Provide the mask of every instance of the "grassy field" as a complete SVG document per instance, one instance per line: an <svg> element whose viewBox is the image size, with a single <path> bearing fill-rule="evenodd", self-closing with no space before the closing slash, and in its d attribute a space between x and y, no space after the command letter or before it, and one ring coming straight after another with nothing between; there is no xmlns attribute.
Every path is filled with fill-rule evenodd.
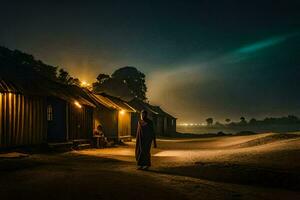
<svg viewBox="0 0 300 200"><path fill-rule="evenodd" d="M103 149L91 149L61 153L35 154L26 155L10 154L0 154L0 199L124 199L266 199L300 199L300 134L286 134L266 133L256 135L182 139L159 139L158 148L152 150L152 168L148 171L136 170L134 155L134 141L118 147Z"/></svg>

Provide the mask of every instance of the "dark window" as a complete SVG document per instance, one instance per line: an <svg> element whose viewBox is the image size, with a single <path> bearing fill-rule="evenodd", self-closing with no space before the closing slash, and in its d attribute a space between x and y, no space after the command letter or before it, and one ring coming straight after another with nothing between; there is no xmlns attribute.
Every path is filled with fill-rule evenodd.
<svg viewBox="0 0 300 200"><path fill-rule="evenodd" d="M52 105L48 105L47 108L47 119L48 121L52 121L53 119L53 110Z"/></svg>

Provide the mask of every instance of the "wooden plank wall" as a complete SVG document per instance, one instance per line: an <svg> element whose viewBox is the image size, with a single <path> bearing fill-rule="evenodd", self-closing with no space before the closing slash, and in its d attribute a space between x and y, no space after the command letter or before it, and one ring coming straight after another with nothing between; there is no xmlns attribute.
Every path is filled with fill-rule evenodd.
<svg viewBox="0 0 300 200"><path fill-rule="evenodd" d="M164 118L161 116L157 116L156 125L156 134L159 135L164 135Z"/></svg>
<svg viewBox="0 0 300 200"><path fill-rule="evenodd" d="M40 144L46 140L47 128L46 114L45 103L45 99L41 97L34 97L24 96L19 94L7 93L0 93L0 147L12 147L26 145Z"/></svg>
<svg viewBox="0 0 300 200"><path fill-rule="evenodd" d="M122 114L119 111L118 116L118 136L121 137L126 137L131 136L131 113L127 112L126 112Z"/></svg>
<svg viewBox="0 0 300 200"><path fill-rule="evenodd" d="M166 136L169 136L176 132L176 120L169 117L165 117L165 129L164 131ZM172 122L173 120L173 124Z"/></svg>
<svg viewBox="0 0 300 200"><path fill-rule="evenodd" d="M131 135L135 137L137 132L138 122L140 117L140 113L136 112L137 113L131 113ZM154 125L154 122L153 123Z"/></svg>
<svg viewBox="0 0 300 200"><path fill-rule="evenodd" d="M69 136L68 140L86 139L90 139L92 137L93 129L93 109L85 106L82 106L82 108L79 108L72 104L69 104L68 108L69 112L69 123L68 121L69 127Z"/></svg>
<svg viewBox="0 0 300 200"><path fill-rule="evenodd" d="M110 138L116 138L118 134L118 121L117 117L118 113L119 112L110 110L103 108L99 108L98 106L98 108L94 110L94 128L96 128L100 123L103 127L103 129L105 137Z"/></svg>

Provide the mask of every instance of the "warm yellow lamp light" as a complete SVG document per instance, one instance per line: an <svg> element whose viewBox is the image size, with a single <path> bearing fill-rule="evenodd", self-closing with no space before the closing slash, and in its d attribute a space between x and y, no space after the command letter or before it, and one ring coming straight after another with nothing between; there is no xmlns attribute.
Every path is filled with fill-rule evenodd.
<svg viewBox="0 0 300 200"><path fill-rule="evenodd" d="M82 108L82 106L78 103L80 102L76 101L74 103L78 108Z"/></svg>
<svg viewBox="0 0 300 200"><path fill-rule="evenodd" d="M122 115L126 114L125 113L125 112L126 111L122 110L118 112Z"/></svg>

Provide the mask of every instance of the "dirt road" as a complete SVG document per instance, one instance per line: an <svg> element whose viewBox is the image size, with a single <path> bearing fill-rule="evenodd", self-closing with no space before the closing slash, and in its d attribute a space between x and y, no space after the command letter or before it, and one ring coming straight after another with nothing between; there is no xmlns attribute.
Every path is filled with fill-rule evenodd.
<svg viewBox="0 0 300 200"><path fill-rule="evenodd" d="M148 171L142 171L136 170L134 158L134 142L126 143L126 145L107 149L93 149L52 154L34 154L27 157L17 158L0 158L0 199L124 199L229 199L300 199L299 185L300 175L300 138L296 135L260 134L260 135L190 139L179 139L159 140L158 144L159 148L152 151L153 159L153 167Z"/></svg>

